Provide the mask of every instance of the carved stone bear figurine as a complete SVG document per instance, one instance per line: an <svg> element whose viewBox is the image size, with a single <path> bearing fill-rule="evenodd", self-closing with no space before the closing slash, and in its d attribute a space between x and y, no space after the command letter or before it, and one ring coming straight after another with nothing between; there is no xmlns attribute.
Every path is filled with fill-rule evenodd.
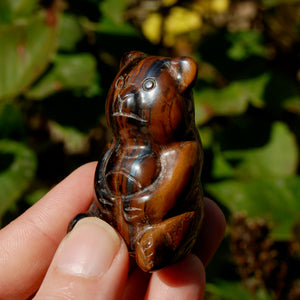
<svg viewBox="0 0 300 300"><path fill-rule="evenodd" d="M120 70L111 87L106 104L106 117L113 134L113 138L100 160L95 175L95 188L97 197L86 214L78 215L70 224L71 229L80 218L87 216L96 216L108 222L122 235L131 254L135 256L137 263L143 271L154 271L179 260L189 253L196 239L203 215L203 200L200 179L202 163L202 149L198 132L195 125L192 90L197 74L197 66L193 59L186 57L172 58L146 56L143 52L132 51L124 55L120 65Z"/></svg>

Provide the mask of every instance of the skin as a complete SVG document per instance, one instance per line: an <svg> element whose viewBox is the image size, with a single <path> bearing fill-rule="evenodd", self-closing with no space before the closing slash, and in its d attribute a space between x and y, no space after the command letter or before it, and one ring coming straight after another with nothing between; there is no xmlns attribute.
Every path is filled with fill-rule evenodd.
<svg viewBox="0 0 300 300"><path fill-rule="evenodd" d="M130 261L125 243L112 227L101 220L96 218L86 218L80 221L67 236L66 229L70 220L78 213L87 210L94 197L93 179L96 162L85 165L76 170L22 215L0 231L0 299L28 299L34 295L34 299L129 299L133 300L138 299L203 299L205 287L205 267L218 247L224 235L225 229L225 220L223 214L213 201L205 198L205 216L199 236L199 249L195 254L191 254L178 263L151 274L144 273Z"/></svg>

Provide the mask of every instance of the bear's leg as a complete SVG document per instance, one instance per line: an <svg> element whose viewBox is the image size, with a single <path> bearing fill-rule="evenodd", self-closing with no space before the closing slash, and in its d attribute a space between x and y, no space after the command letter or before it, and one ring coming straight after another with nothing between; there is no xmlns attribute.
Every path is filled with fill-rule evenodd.
<svg viewBox="0 0 300 300"><path fill-rule="evenodd" d="M195 212L186 212L186 213L173 217L155 225L155 226L147 231L136 244L135 254L137 263L141 268L143 270L147 272L159 269L169 264L174 263L181 257L190 251L195 241L196 237L191 235L191 231L195 233L193 226L199 227L201 220L197 221Z"/></svg>

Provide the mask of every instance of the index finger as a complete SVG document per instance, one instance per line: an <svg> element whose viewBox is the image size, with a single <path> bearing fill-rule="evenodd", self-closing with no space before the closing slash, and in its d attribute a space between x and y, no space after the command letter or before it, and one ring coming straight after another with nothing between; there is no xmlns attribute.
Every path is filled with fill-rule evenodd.
<svg viewBox="0 0 300 300"><path fill-rule="evenodd" d="M37 290L46 272L54 254L59 244L66 233L68 224L73 217L80 212L87 210L94 196L94 189L93 185L96 162L93 162L80 167L55 187L39 201L18 218L5 227L0 232L0 295L6 299L23 299L28 297Z"/></svg>
<svg viewBox="0 0 300 300"><path fill-rule="evenodd" d="M204 215L203 222L198 235L196 243L194 247L193 251L201 260L204 266L208 266L207 265L217 250L225 234L226 226L226 222L225 217L223 213L216 203L212 200L205 197L204 200Z"/></svg>

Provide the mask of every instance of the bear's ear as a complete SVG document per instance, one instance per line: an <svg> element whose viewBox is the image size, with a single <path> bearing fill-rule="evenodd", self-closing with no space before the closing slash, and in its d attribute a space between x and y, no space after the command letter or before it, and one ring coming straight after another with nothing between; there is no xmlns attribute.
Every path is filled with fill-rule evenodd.
<svg viewBox="0 0 300 300"><path fill-rule="evenodd" d="M170 71L171 75L175 78L180 92L184 91L186 89L195 83L197 77L198 69L197 63L191 58L187 57L179 57L171 60L171 66Z"/></svg>
<svg viewBox="0 0 300 300"><path fill-rule="evenodd" d="M131 62L135 59L139 57L143 58L146 57L146 54L142 52L136 51L131 51L126 53L125 53L122 58L120 62L120 69L121 69L125 66Z"/></svg>

